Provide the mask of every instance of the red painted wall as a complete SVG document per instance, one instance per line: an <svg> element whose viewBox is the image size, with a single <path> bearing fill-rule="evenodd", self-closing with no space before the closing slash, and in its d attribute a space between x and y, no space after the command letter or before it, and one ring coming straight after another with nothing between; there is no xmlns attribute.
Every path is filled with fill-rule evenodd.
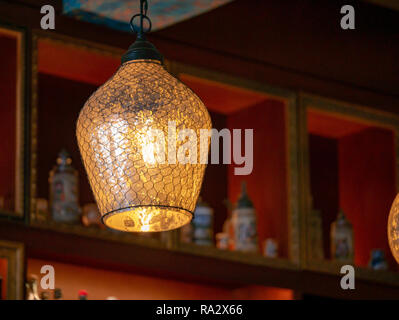
<svg viewBox="0 0 399 320"><path fill-rule="evenodd" d="M16 94L17 50L17 40L11 37L0 35L0 61L2 61L0 68L0 95L1 99L0 116L0 136L2 140L0 144L0 197L4 197L5 202L4 205L6 209L13 210L14 206L15 187L16 135Z"/></svg>
<svg viewBox="0 0 399 320"><path fill-rule="evenodd" d="M288 241L289 237L287 225L287 171L286 158L287 154L286 149L286 120L285 115L286 113L284 103L271 99L244 110L228 116L228 127L231 129L254 129L253 138L254 150L253 159L253 170L251 174L246 176L242 176L234 175L234 165L229 165L229 197L233 202L237 201L240 191L240 185L243 180L247 182L248 192L250 197L253 201L257 212L257 217L259 241L261 244L265 238L276 238L279 244L279 252L281 257L288 257ZM244 135L242 132L242 140L244 143Z"/></svg>
<svg viewBox="0 0 399 320"><path fill-rule="evenodd" d="M309 134L309 141L310 177L311 191L313 199L313 208L321 211L323 234L323 245L325 258L330 258L330 227L332 222L336 219L339 208L339 196L338 165L338 141L334 139L323 137L317 135Z"/></svg>
<svg viewBox="0 0 399 320"><path fill-rule="evenodd" d="M227 216L227 208L224 202L225 199L228 199L228 164L212 164L209 159L205 173L200 195L204 201L208 203L214 209L214 234L222 231L223 224ZM212 123L212 127L218 130L220 130L227 127L227 119L225 115L214 112L210 112ZM222 145L220 143L219 154L222 154Z"/></svg>
<svg viewBox="0 0 399 320"><path fill-rule="evenodd" d="M392 266L396 266L389 249L386 232L387 228L387 221L391 205L396 193L394 142L393 131L377 128L371 128L359 133L342 138L339 143L339 168L340 204L347 216L354 226L355 234L355 262L359 265L367 265L371 249L380 248L384 250Z"/></svg>
<svg viewBox="0 0 399 320"><path fill-rule="evenodd" d="M39 72L76 81L90 83L98 86L101 85L109 79L116 71L120 65L120 59L114 56L105 55L98 52L95 52L67 45L59 44L51 41L41 40L38 43L38 68ZM60 61L65 61L68 63L60 63Z"/></svg>
<svg viewBox="0 0 399 320"><path fill-rule="evenodd" d="M82 205L94 201L93 197L80 156L76 139L76 123L80 110L89 96L96 90L97 86L90 84L57 77L45 74L39 74L38 85L38 143L37 182L38 186L37 191L37 196L41 198L49 198L49 191L48 182L49 172L55 164L58 153L64 148L71 154L73 166L79 170L80 182L79 188L80 194L80 201Z"/></svg>
<svg viewBox="0 0 399 320"><path fill-rule="evenodd" d="M6 299L7 293L8 277L7 279L8 271L8 260L3 258L0 258L0 269L1 287L1 299L4 300Z"/></svg>

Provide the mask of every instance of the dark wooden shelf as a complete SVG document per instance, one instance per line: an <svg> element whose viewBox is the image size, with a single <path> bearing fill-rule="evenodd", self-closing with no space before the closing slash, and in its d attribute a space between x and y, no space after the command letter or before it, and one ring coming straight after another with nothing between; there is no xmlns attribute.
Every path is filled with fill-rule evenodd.
<svg viewBox="0 0 399 320"><path fill-rule="evenodd" d="M85 228L81 226L69 226L45 223L28 226L24 223L0 220L0 238L6 240L24 242L27 259L34 258L88 266L93 267L107 269L205 284L209 284L234 288L251 285L259 285L292 289L296 292L334 298L356 299L360 298L375 299L392 299L399 298L399 286L392 284L386 284L378 283L364 277L356 278L356 290L341 290L340 285L340 274L303 270L297 266L285 260L264 258L260 256L220 250L192 245L181 245L175 248L171 248L158 240L129 234L119 234L104 230Z"/></svg>
<svg viewBox="0 0 399 320"><path fill-rule="evenodd" d="M356 279L359 279L373 282L383 284L395 286L399 287L399 272L388 270L387 271L375 270L366 267L360 266L355 266ZM316 272L320 272L330 274L339 274L341 268L343 264L328 260L322 260L320 261L312 261L308 262L306 269Z"/></svg>

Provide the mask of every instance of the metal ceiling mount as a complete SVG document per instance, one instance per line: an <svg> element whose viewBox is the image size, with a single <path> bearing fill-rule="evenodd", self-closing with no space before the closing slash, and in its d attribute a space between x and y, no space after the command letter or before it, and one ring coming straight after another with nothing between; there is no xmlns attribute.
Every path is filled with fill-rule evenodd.
<svg viewBox="0 0 399 320"><path fill-rule="evenodd" d="M133 16L130 21L130 26L133 32L137 34L136 41L129 47L127 52L122 56L121 60L122 64L126 62L137 60L153 60L158 61L163 65L163 57L153 44L146 40L145 34L151 31L152 24L150 18L147 16L148 4L147 0L140 0L140 13ZM139 28L137 29L134 24L134 19L139 17L140 21ZM149 25L146 31L144 28L144 19L148 22Z"/></svg>

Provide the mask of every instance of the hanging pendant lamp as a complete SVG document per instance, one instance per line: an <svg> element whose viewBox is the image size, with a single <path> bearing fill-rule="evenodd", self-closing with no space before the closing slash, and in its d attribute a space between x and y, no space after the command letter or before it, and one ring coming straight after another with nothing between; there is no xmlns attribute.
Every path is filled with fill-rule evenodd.
<svg viewBox="0 0 399 320"><path fill-rule="evenodd" d="M184 129L191 129L199 138L201 129L211 129L211 122L209 114L203 103L191 90L165 70L162 56L152 44L146 40L142 21L147 20L149 24L148 32L151 28L151 23L147 15L147 1L140 0L141 13L133 16L130 22L133 31L137 33L137 38L122 58L122 64L113 76L90 96L80 113L77 123L77 138L80 151L90 184L105 225L114 229L133 232L166 231L181 227L191 221L201 186L206 165L196 161L181 163L173 156L188 140L178 133ZM163 134L167 154L166 161L150 161L159 149L149 137L148 132L155 129ZM199 153L190 154L191 159L206 156L209 150L209 142L203 151L200 147L200 140L198 137L195 147ZM135 17L140 17L140 25L137 31L133 24Z"/></svg>
<svg viewBox="0 0 399 320"><path fill-rule="evenodd" d="M394 200L394 201L391 207L390 213L388 219L388 224L387 228L388 240L391 251L397 263L399 264L399 193Z"/></svg>

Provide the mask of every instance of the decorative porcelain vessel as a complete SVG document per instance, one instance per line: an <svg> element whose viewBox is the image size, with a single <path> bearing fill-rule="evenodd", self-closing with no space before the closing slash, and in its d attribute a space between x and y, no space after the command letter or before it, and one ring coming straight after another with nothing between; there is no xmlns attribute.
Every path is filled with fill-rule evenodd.
<svg viewBox="0 0 399 320"><path fill-rule="evenodd" d="M278 244L277 240L270 238L269 238L264 241L263 250L263 254L265 257L272 258L277 258L278 256Z"/></svg>
<svg viewBox="0 0 399 320"><path fill-rule="evenodd" d="M67 151L63 149L59 154L57 160L57 164L50 172L49 181L51 214L54 221L69 223L77 223L80 219L80 209L78 203L78 172L71 165L72 161Z"/></svg>
<svg viewBox="0 0 399 320"><path fill-rule="evenodd" d="M331 224L331 256L333 260L349 263L353 263L354 257L354 237L352 224L348 221L343 211L341 209L336 220Z"/></svg>
<svg viewBox="0 0 399 320"><path fill-rule="evenodd" d="M385 258L385 252L381 249L375 249L373 250L372 250L370 255L369 266L371 269L378 270L388 270L388 264Z"/></svg>
<svg viewBox="0 0 399 320"><path fill-rule="evenodd" d="M242 189L240 197L232 214L231 222L232 228L231 227L232 232L231 237L233 240L233 250L248 252L258 252L258 243L257 230L256 215L254 207L252 202L248 196L245 181L242 184Z"/></svg>
<svg viewBox="0 0 399 320"><path fill-rule="evenodd" d="M213 245L213 209L206 203L202 201L201 197L200 197L194 212L194 218L192 222L194 230L193 233L193 239L194 243L201 245Z"/></svg>

